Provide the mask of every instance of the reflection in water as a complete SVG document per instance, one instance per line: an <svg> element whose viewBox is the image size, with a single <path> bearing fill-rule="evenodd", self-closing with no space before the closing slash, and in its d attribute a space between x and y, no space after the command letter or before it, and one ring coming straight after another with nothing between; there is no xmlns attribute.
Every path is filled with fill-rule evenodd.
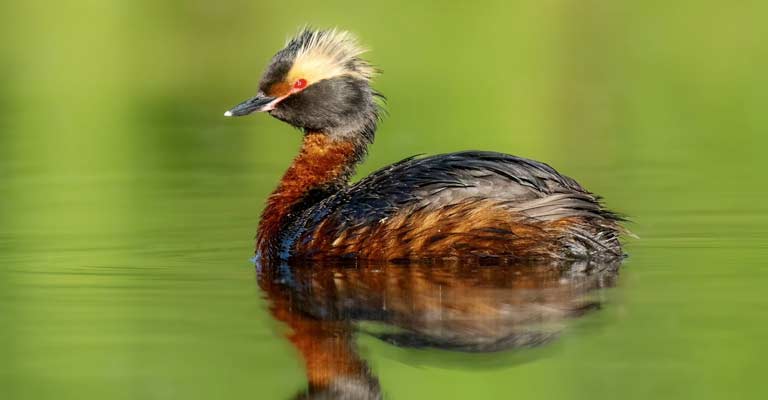
<svg viewBox="0 0 768 400"><path fill-rule="evenodd" d="M551 264L480 265L446 261L438 263L402 265L387 264L345 265L308 264L259 268L259 284L270 299L272 315L292 328L289 338L302 357L306 368L309 387L299 398L331 398L372 399L381 397L378 381L355 351L353 336L359 329L354 322L374 320L386 328L368 333L392 344L404 347L427 347L467 352L493 352L517 348L538 346L552 340L564 327L565 320L599 307L598 299L588 295L592 290L614 286L621 261L605 264L582 262Z"/></svg>

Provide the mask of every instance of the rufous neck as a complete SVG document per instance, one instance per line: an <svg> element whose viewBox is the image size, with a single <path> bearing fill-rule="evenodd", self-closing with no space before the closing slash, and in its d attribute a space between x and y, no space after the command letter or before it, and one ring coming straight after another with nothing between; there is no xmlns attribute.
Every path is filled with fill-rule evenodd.
<svg viewBox="0 0 768 400"><path fill-rule="evenodd" d="M353 173L355 165L359 162L365 152L365 145L349 140L339 140L322 133L307 132L304 137L301 150L283 176L277 188L269 197L260 221L257 243L258 251L265 252L271 241L275 240L286 219L299 203L303 201L311 191L331 191L338 190L345 186Z"/></svg>

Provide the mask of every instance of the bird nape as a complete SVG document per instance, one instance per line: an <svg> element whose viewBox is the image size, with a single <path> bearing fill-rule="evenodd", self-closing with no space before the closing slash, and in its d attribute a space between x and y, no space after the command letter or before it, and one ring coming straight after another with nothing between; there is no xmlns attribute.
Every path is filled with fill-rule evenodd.
<svg viewBox="0 0 768 400"><path fill-rule="evenodd" d="M241 116L262 111L301 130L305 136L300 151L268 199L260 221L256 244L257 257L264 263L290 259L355 259L401 261L453 258L478 258L502 261L515 260L613 259L623 257L620 238L624 230L619 216L603 207L600 198L544 163L496 152L470 151L419 158L413 157L383 168L354 184L348 183L356 166L364 158L380 120L383 97L370 86L378 70L360 57L364 51L351 33L335 30L302 30L274 55L262 76L257 94L226 112L226 116Z"/></svg>

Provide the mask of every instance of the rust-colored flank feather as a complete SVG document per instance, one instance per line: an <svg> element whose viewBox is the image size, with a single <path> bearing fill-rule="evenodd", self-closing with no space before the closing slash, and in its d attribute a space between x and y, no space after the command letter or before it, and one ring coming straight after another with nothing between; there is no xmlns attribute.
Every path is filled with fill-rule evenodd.
<svg viewBox="0 0 768 400"><path fill-rule="evenodd" d="M522 214L509 213L501 206L497 200L470 200L433 210L405 211L384 220L368 225L345 229L338 235L333 234L338 230L331 220L324 221L313 232L297 243L295 252L309 258L339 258L352 255L366 259L407 260L421 259L475 257L545 258L557 253L564 246L571 228L589 226L588 221L578 217L565 218L554 221L537 221Z"/></svg>

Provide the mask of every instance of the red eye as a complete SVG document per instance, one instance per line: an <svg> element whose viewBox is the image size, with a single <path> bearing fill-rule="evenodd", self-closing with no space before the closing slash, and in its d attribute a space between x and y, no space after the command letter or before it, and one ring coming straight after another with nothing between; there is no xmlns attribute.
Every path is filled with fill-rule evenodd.
<svg viewBox="0 0 768 400"><path fill-rule="evenodd" d="M294 86L293 84L294 89L302 89L306 87L307 85L307 81L304 79L297 79L299 80L295 81Z"/></svg>

